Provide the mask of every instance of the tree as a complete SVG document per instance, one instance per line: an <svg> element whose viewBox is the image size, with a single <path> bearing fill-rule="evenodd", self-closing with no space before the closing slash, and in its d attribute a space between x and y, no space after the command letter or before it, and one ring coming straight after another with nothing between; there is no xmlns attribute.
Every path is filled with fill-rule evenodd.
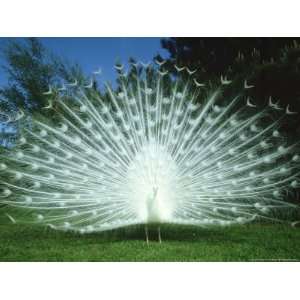
<svg viewBox="0 0 300 300"><path fill-rule="evenodd" d="M175 64L180 67L185 66L192 70L197 69L197 71L194 75L198 81L213 82L220 84L220 79L221 75L226 76L233 81L232 85L236 85L236 89L240 89L245 79L256 87L247 91L247 96L251 97L259 103L267 104L271 95L273 101L280 101L280 106L285 109L288 105L292 110L300 112L300 38L169 38L162 39L161 44L164 49L168 50L170 56L167 60L166 67L170 71L176 74ZM295 120L285 124L288 129L294 134L296 130L300 134L299 118L292 118ZM186 72L184 76L189 76ZM158 56L157 59L163 59Z"/></svg>
<svg viewBox="0 0 300 300"><path fill-rule="evenodd" d="M67 62L49 52L41 43L37 38L29 38L21 41L12 40L4 47L3 52L7 65L2 67L8 76L8 85L0 90L0 96L7 101L14 104L19 108L31 111L40 110L47 102L47 98L43 93L48 90L49 85L60 84L62 80L69 81L84 77L82 71L78 65L71 65Z"/></svg>
<svg viewBox="0 0 300 300"><path fill-rule="evenodd" d="M48 51L37 38L29 38L22 40L10 40L1 51L7 64L2 67L8 78L8 84L0 89L0 129L1 133L0 138L1 144L6 146L12 143L18 133L17 127L19 122L14 122L15 116L18 110L26 111L27 115L33 114L37 114L53 118L53 112L43 109L48 103L48 96L44 94L51 86L55 93L55 86L61 86L63 82L70 82L76 80L80 83L85 83L86 79L79 65L77 64L70 64L67 60L56 56ZM8 118L13 122L6 122Z"/></svg>
<svg viewBox="0 0 300 300"><path fill-rule="evenodd" d="M237 61L244 62L244 64L252 63L261 64L278 59L282 53L282 48L292 43L299 42L300 39L284 38L227 38L219 37L217 38L174 38L162 39L161 42L162 47L167 50L170 54L169 62L187 66L193 68L199 68L209 76L222 74L235 65Z"/></svg>

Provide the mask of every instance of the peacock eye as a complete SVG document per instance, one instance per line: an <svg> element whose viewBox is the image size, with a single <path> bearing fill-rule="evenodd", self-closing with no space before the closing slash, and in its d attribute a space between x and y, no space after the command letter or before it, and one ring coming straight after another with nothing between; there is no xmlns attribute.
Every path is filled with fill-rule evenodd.
<svg viewBox="0 0 300 300"><path fill-rule="evenodd" d="M71 213L72 216L77 216L79 214L77 210L72 210Z"/></svg>
<svg viewBox="0 0 300 300"><path fill-rule="evenodd" d="M278 152L282 154L283 154L287 153L287 149L285 147L281 146L278 147Z"/></svg>
<svg viewBox="0 0 300 300"><path fill-rule="evenodd" d="M147 95L151 95L153 93L153 89L149 88L146 88L145 91L146 96Z"/></svg>
<svg viewBox="0 0 300 300"><path fill-rule="evenodd" d="M230 148L228 152L230 155L234 155L235 153L234 149L232 148L231 149Z"/></svg>
<svg viewBox="0 0 300 300"><path fill-rule="evenodd" d="M258 130L257 126L253 124L253 125L250 126L250 130L253 132L257 132Z"/></svg>
<svg viewBox="0 0 300 300"><path fill-rule="evenodd" d="M55 140L57 141L54 141L53 146L56 148L60 148L61 145L59 141Z"/></svg>
<svg viewBox="0 0 300 300"><path fill-rule="evenodd" d="M68 131L68 126L65 124L61 124L59 128L61 132L62 131L64 133Z"/></svg>
<svg viewBox="0 0 300 300"><path fill-rule="evenodd" d="M293 180L291 184L291 185L293 188L297 188L298 187L298 183L297 180Z"/></svg>
<svg viewBox="0 0 300 300"><path fill-rule="evenodd" d="M16 156L19 160L20 159L24 158L24 153L22 151L18 151L16 154Z"/></svg>
<svg viewBox="0 0 300 300"><path fill-rule="evenodd" d="M226 137L226 133L225 132L221 132L219 136L220 139L225 139Z"/></svg>
<svg viewBox="0 0 300 300"><path fill-rule="evenodd" d="M75 145L79 146L82 142L81 138L79 136L75 136L77 137L74 137L73 142Z"/></svg>
<svg viewBox="0 0 300 300"><path fill-rule="evenodd" d="M94 126L93 125L92 122L88 121L84 124L85 128L90 129Z"/></svg>
<svg viewBox="0 0 300 300"><path fill-rule="evenodd" d="M253 159L254 158L254 154L252 153L248 153L247 156L248 159Z"/></svg>
<svg viewBox="0 0 300 300"><path fill-rule="evenodd" d="M33 200L32 197L28 196L25 196L24 199L26 203L27 205L28 203L28 205L32 203Z"/></svg>
<svg viewBox="0 0 300 300"><path fill-rule="evenodd" d="M255 171L251 171L249 174L250 177L252 177L256 176L256 172Z"/></svg>
<svg viewBox="0 0 300 300"><path fill-rule="evenodd" d="M87 110L87 106L85 105L81 105L80 108L80 112L86 112Z"/></svg>
<svg viewBox="0 0 300 300"><path fill-rule="evenodd" d="M235 126L239 123L238 122L236 119L231 119L230 121L230 125L234 127Z"/></svg>
<svg viewBox="0 0 300 300"><path fill-rule="evenodd" d="M179 99L181 99L183 96L183 94L179 92L176 93L176 98Z"/></svg>
<svg viewBox="0 0 300 300"><path fill-rule="evenodd" d="M12 193L13 192L9 189L5 188L2 193L4 196L5 197L7 197L11 195Z"/></svg>
<svg viewBox="0 0 300 300"><path fill-rule="evenodd" d="M0 171L6 170L7 169L7 165L4 163L0 163Z"/></svg>
<svg viewBox="0 0 300 300"><path fill-rule="evenodd" d="M45 218L44 217L42 214L38 214L37 216L37 220L40 221L41 221Z"/></svg>
<svg viewBox="0 0 300 300"><path fill-rule="evenodd" d="M42 137L46 137L48 134L46 130L42 129L39 134L41 138Z"/></svg>
<svg viewBox="0 0 300 300"><path fill-rule="evenodd" d="M261 141L260 144L261 147L264 148L264 149L268 147L268 145L265 141Z"/></svg>
<svg viewBox="0 0 300 300"><path fill-rule="evenodd" d="M21 137L19 141L20 145L24 145L27 141L25 137Z"/></svg>
<svg viewBox="0 0 300 300"><path fill-rule="evenodd" d="M263 158L264 162L268 164L272 162L272 160L271 156L266 156Z"/></svg>
<svg viewBox="0 0 300 300"><path fill-rule="evenodd" d="M32 147L32 151L35 153L41 152L39 151L41 150L39 146L35 145Z"/></svg>
<svg viewBox="0 0 300 300"><path fill-rule="evenodd" d="M279 137L280 135L279 131L275 130L275 132L274 130L272 134L273 136L274 137Z"/></svg>
<svg viewBox="0 0 300 300"><path fill-rule="evenodd" d="M68 222L64 222L64 227L66 228L70 228L71 226L72 225Z"/></svg>
<svg viewBox="0 0 300 300"><path fill-rule="evenodd" d="M15 175L15 180L19 180L23 178L23 174L19 172L16 172Z"/></svg>
<svg viewBox="0 0 300 300"><path fill-rule="evenodd" d="M36 171L40 169L40 165L36 163L32 163L31 166L31 170Z"/></svg>
<svg viewBox="0 0 300 300"><path fill-rule="evenodd" d="M70 159L73 158L73 153L69 152L66 154L66 159Z"/></svg>
<svg viewBox="0 0 300 300"><path fill-rule="evenodd" d="M33 188L40 188L41 187L41 183L37 181L36 181L34 182L33 183Z"/></svg>
<svg viewBox="0 0 300 300"><path fill-rule="evenodd" d="M218 105L214 105L213 109L215 113L219 113L221 110L221 109Z"/></svg>

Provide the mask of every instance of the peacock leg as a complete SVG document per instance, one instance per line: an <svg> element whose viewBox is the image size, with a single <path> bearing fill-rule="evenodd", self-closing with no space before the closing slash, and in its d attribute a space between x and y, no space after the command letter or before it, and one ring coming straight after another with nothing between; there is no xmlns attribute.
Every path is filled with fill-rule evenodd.
<svg viewBox="0 0 300 300"><path fill-rule="evenodd" d="M162 242L161 237L160 225L158 228L158 238L160 244Z"/></svg>
<svg viewBox="0 0 300 300"><path fill-rule="evenodd" d="M145 226L145 233L146 239L146 243L149 244L148 232L148 228L146 224Z"/></svg>

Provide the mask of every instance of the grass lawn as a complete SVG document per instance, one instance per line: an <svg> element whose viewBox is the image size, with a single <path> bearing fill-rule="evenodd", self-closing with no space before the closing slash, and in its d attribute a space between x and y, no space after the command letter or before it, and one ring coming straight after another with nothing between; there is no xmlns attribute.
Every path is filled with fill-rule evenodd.
<svg viewBox="0 0 300 300"><path fill-rule="evenodd" d="M144 240L144 231L143 226L119 229L110 232L94 233L83 235L70 232L59 232L47 228L35 226L27 226L3 222L1 217L0 228L0 261L230 261L293 260L300 261L300 229L278 224L254 224L222 228L216 227L204 229L190 226L168 225L162 226L162 244L156 243L157 233L155 228L150 229L151 242L148 246Z"/></svg>

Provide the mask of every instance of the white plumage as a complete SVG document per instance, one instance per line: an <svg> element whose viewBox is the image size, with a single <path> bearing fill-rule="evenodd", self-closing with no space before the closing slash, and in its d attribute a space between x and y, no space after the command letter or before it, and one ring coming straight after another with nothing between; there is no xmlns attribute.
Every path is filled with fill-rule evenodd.
<svg viewBox="0 0 300 300"><path fill-rule="evenodd" d="M187 80L171 80L164 69L153 69L147 65L141 75L137 64L129 75L120 74L120 89L116 93L107 83L105 98L89 86L89 90L79 86L78 81L64 85L72 86L71 94L61 93L57 99L53 95L55 88L45 94L49 96L48 109L53 110L54 119L33 118L31 129L24 129L15 150L9 150L0 165L1 177L0 202L18 208L24 208L31 211L30 215L9 214L9 218L16 222L25 220L45 224L57 229L85 232L100 231L133 224L168 223L203 225L226 225L249 222L259 217L268 220L280 219L280 212L298 208L295 204L287 202L288 193L299 187L299 163L298 144L287 145L280 129L281 121L286 112L277 112L283 115L274 121L268 116L273 106L260 109L254 107L246 97L223 97L221 89L229 85L226 77L222 77L223 85L209 93L204 83L199 83L191 71ZM245 79L244 89L252 88ZM176 67L180 73L185 68ZM122 74L123 66L118 69ZM287 115L292 113L287 108Z"/></svg>

